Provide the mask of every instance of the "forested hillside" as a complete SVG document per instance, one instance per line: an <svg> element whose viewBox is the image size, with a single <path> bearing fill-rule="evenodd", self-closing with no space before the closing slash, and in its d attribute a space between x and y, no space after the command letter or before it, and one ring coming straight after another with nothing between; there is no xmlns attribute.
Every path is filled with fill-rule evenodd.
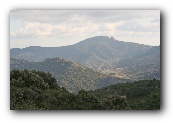
<svg viewBox="0 0 173 123"><path fill-rule="evenodd" d="M31 70L38 70L46 72L50 72L56 79L59 86L62 87L66 88L68 91L73 92L77 92L81 90L81 89L86 90L94 90L114 84L130 81L126 79L122 79L111 76L106 75L97 71L85 67L77 63L72 62L65 59L59 58L45 59L44 61L40 62L30 62L23 60L10 58L10 68L11 70L15 69L22 70L26 69Z"/></svg>
<svg viewBox="0 0 173 123"><path fill-rule="evenodd" d="M106 36L95 36L97 37L92 37L79 42L73 45L58 47L46 47L32 46L21 49L17 48L14 48L10 50L10 57L13 58L20 59L24 59L30 61L40 62L47 58L52 58L59 57L67 59L81 64L85 66L86 67L92 68L96 70L99 70L104 73L117 77L127 79L137 80L144 79L152 79L155 75L159 80L160 76L160 46L151 46L140 44L129 42L118 41L112 37L111 38Z"/></svg>
<svg viewBox="0 0 173 123"><path fill-rule="evenodd" d="M125 83L121 83L100 89L93 91L90 92L90 93L99 98L105 98L109 96L118 95L124 95L127 99L127 104L126 108L134 110L159 110L160 108L160 80L155 80L156 79L152 80L143 80L137 81L130 83L131 82Z"/></svg>
<svg viewBox="0 0 173 123"><path fill-rule="evenodd" d="M78 94L69 93L65 88L62 88L57 85L56 80L50 73L44 73L46 72L31 70L33 71L25 70L12 70L10 73L10 110L26 110L30 109L35 110L137 110L141 109L145 110L149 109L150 110L156 110L160 109L160 95L159 97L160 89L160 82L156 80L149 80L141 81L130 83L119 84L98 90L90 92L84 91L82 90L78 92Z"/></svg>
<svg viewBox="0 0 173 123"><path fill-rule="evenodd" d="M155 46L145 53L137 57L128 59L121 60L120 62L116 62L111 66L114 66L114 70L117 71L117 68L121 68L121 74L126 75L126 78L136 80L151 79L155 77L155 78L160 79L160 46Z"/></svg>
<svg viewBox="0 0 173 123"><path fill-rule="evenodd" d="M92 37L79 42L73 45L58 47L48 47L32 46L21 49L19 48L14 48L10 50L10 57L14 58L23 59L31 61L41 61L47 58L59 57L74 61L83 64L89 64L93 67L97 67L96 66L89 62L95 61L94 60L99 62L106 61L104 62L116 61L127 58L130 58L142 55L144 53L153 47L141 44L119 41L115 39L112 36L111 38L106 36L95 36L97 37Z"/></svg>
<svg viewBox="0 0 173 123"><path fill-rule="evenodd" d="M25 109L68 110L142 110L160 110L160 46L149 46L135 43L119 41L112 37L102 36L97 36L95 37L91 37L73 45L60 47L45 47L33 46L21 49L15 48L10 50L10 104L10 109Z"/></svg>

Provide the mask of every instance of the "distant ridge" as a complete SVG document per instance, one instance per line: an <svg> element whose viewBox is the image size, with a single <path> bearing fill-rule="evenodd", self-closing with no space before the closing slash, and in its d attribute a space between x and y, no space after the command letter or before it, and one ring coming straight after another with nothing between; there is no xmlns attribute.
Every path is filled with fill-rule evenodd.
<svg viewBox="0 0 173 123"><path fill-rule="evenodd" d="M151 46L149 46L141 44L127 42L119 41L115 39L112 36L111 38L106 36L94 36L96 37L92 37L79 42L73 45L58 47L48 47L32 46L20 49L21 48L12 48L10 51L10 57L15 58L22 59L20 58L25 59L31 61L41 61L46 58L60 57L75 61L83 64L84 61L81 61L81 56L82 58L84 57L89 59L93 57L97 57L100 59L102 59L108 61L114 60L118 57L121 59L128 57L134 56L142 53L151 48ZM136 50L140 50L140 52L136 52ZM106 58L110 56L110 60ZM116 56L117 53L118 56Z"/></svg>
<svg viewBox="0 0 173 123"><path fill-rule="evenodd" d="M52 58L59 57L73 61L93 69L102 71L104 73L110 74L114 76L123 78L130 79L138 80L143 78L152 79L156 74L160 79L160 47L158 46L152 46L135 43L129 42L118 41L112 37L104 36L97 36L89 38L88 38L77 43L73 45L58 47L47 47L33 46L21 49L11 49L10 52L10 57L13 58L20 59L24 59L30 61L39 62L47 58ZM134 69L137 69L137 73L133 73ZM147 68L146 72L146 69L143 68Z"/></svg>

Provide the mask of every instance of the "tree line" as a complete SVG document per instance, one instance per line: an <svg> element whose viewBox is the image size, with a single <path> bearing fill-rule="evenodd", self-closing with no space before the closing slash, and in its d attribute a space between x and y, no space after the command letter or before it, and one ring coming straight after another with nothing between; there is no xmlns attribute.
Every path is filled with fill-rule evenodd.
<svg viewBox="0 0 173 123"><path fill-rule="evenodd" d="M157 86L158 88L154 91L150 91L153 93L149 93L142 95L139 97L132 98L126 93L116 93L119 92L109 94L109 93L102 94L102 93L98 94L101 90L91 91L80 90L78 93L72 93L68 92L65 88L61 87L59 87L55 78L48 72L46 73L42 71L30 70L17 70L13 69L15 70L10 71L10 109L13 110L123 110L146 109L158 109L160 100L158 100L159 90L158 91L159 86ZM106 90L108 92L113 90L117 90L116 88L112 89L110 88L115 86L109 86L110 90ZM158 101L158 105L152 102L153 101ZM103 88L102 91L104 93L107 88ZM126 87L123 85L119 84L119 86ZM151 90L150 85L147 85ZM148 103L147 107L144 105ZM154 98L155 100L152 99ZM144 103L139 103L142 102Z"/></svg>

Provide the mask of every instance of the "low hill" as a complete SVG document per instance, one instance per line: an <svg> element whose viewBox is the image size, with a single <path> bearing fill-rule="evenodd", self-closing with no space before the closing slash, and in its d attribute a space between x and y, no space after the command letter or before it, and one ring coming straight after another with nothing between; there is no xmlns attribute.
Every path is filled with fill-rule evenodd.
<svg viewBox="0 0 173 123"><path fill-rule="evenodd" d="M128 83L118 84L107 87L93 91L88 92L83 90L79 91L78 94L70 93L64 88L58 87L56 80L50 73L46 73L42 71L28 70L14 70L10 71L10 109L13 110L160 110L160 81L156 80L145 80L137 81L132 83Z"/></svg>
<svg viewBox="0 0 173 123"><path fill-rule="evenodd" d="M160 80L142 80L138 81L125 83L121 83L100 89L94 91L90 91L91 94L99 98L105 98L109 96L118 95L124 95L127 99L127 104L126 108L132 110L159 110L160 108Z"/></svg>
<svg viewBox="0 0 173 123"><path fill-rule="evenodd" d="M125 82L130 80L124 79L122 79L111 76L106 75L99 72L83 66L77 63L72 62L65 59L59 58L51 58L53 59L48 58L41 62L31 62L19 59L10 58L10 68L11 70L15 69L22 70L26 69L31 70L38 70L46 72L50 72L56 79L59 86L62 87L66 88L68 91L73 92L77 92L81 90L81 89L86 90L95 90L99 88L105 87L113 84Z"/></svg>
<svg viewBox="0 0 173 123"><path fill-rule="evenodd" d="M98 99L98 98L83 90L79 91L79 93L78 94L70 93L65 89L58 86L54 77L49 73L44 73L46 72L31 70L33 71L25 70L13 70L11 71L10 72L10 109L13 110L109 110L124 109L125 107L126 98L122 98L120 95L113 96L117 98L115 99ZM110 101L113 102L111 105L107 105Z"/></svg>

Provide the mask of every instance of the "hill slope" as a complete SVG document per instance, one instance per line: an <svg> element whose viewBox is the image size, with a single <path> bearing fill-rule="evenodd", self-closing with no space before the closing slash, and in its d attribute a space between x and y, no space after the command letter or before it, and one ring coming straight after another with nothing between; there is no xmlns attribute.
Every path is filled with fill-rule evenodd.
<svg viewBox="0 0 173 123"><path fill-rule="evenodd" d="M125 59L118 62L115 62L112 64L115 75L116 73L120 68L120 70L121 74L126 75L126 79L127 78L135 80L149 79L153 79L155 75L155 78L160 79L160 46L156 46L154 47L153 47L145 53L137 57L128 59Z"/></svg>
<svg viewBox="0 0 173 123"><path fill-rule="evenodd" d="M10 61L10 68L11 70L15 69L24 70L22 69L35 70L40 70L46 72L50 72L56 79L59 86L64 87L69 91L72 92L76 92L82 89L87 90L93 90L107 86L114 84L129 81L125 79L121 79L103 74L97 71L95 71L89 68L87 68L77 63L72 62L65 59L59 58L57 58L47 59L41 62L30 62L23 60L11 58Z"/></svg>
<svg viewBox="0 0 173 123"><path fill-rule="evenodd" d="M54 77L49 73L44 73L46 72L31 70L33 71L25 70L11 70L10 73L10 109L13 110L156 110L160 109L160 82L155 80L151 80L139 81L133 83L129 83L119 84L104 88L94 91L87 92L82 90L77 94L70 93L66 90L58 86L56 81Z"/></svg>
<svg viewBox="0 0 173 123"><path fill-rule="evenodd" d="M21 49L18 48L14 48L10 50L10 57L12 58L23 59L31 61L39 62L47 58L61 57L81 64L87 67L102 71L104 73L110 74L116 77L121 77L121 78L137 80L142 79L152 79L156 75L159 79L160 77L160 46L158 47L154 47L135 43L119 41L115 39L112 36L111 38L106 36L98 36L94 37L91 37L73 45L60 47L39 47L33 46Z"/></svg>
<svg viewBox="0 0 173 123"><path fill-rule="evenodd" d="M159 110L160 108L160 81L158 80L139 80L141 81L137 81L130 83L122 83L114 85L93 91L89 92L93 95L99 98L104 98L109 96L118 95L124 95L127 99L127 107L125 108L132 110Z"/></svg>
<svg viewBox="0 0 173 123"><path fill-rule="evenodd" d="M143 45L141 44L126 42L119 41L113 38L110 38L106 36L97 36L95 37L89 38L82 41L76 44L68 46L56 47L46 47L32 46L25 48L21 49L17 48L14 48L10 50L10 57L19 59L23 59L31 61L41 61L47 58L59 57L67 59L86 65L91 65L91 67L98 67L100 61L101 62L105 62L118 61L125 58L130 58L141 55L151 48L150 46ZM97 64L92 65L93 61L97 61L98 66Z"/></svg>
<svg viewBox="0 0 173 123"><path fill-rule="evenodd" d="M99 99L95 96L94 96L87 92L82 90L77 94L70 93L66 90L63 88L58 87L58 86L54 77L49 73L45 73L41 71L37 71L33 70L32 71L26 70L14 70L10 71L10 109L13 110L106 110L110 109L112 110L125 108L124 102L125 104L126 100L127 99L121 99L121 96L117 95L116 96L117 99L108 100L112 102L118 101L118 103L114 103L113 105L107 105L107 100Z"/></svg>

